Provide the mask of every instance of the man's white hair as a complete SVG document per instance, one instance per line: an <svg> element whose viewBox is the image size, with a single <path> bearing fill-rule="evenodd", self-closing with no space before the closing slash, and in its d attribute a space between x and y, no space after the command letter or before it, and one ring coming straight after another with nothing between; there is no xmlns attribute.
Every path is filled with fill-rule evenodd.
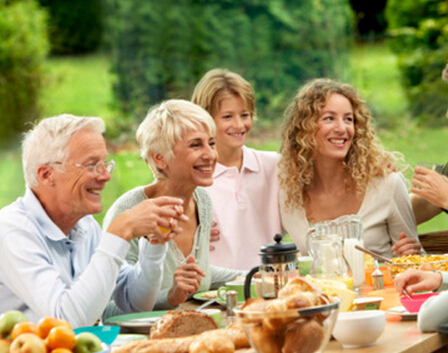
<svg viewBox="0 0 448 353"><path fill-rule="evenodd" d="M26 185L31 188L38 186L37 169L39 165L55 162L64 162L68 159L67 152L67 146L73 134L82 129L86 129L100 133L104 133L105 129L104 121L100 118L96 117L79 117L68 114L61 115L44 119L38 123L29 131L24 136L22 143L22 161Z"/></svg>

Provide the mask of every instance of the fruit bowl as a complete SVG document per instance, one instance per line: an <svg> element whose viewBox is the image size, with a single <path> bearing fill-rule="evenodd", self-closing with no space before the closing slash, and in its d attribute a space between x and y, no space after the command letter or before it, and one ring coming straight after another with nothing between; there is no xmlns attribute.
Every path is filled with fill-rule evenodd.
<svg viewBox="0 0 448 353"><path fill-rule="evenodd" d="M404 307L405 307L408 312L413 313L418 313L420 309L420 308L427 299L433 296L437 296L440 292L429 292L427 293L416 293L412 294L412 299L410 299L404 296L399 298L401 302Z"/></svg>
<svg viewBox="0 0 448 353"><path fill-rule="evenodd" d="M99 325L95 326L89 326L81 327L74 329L75 334L78 334L84 332L89 332L94 334L104 343L108 344L108 345L112 344L118 335L120 331L120 327L119 326L107 325Z"/></svg>
<svg viewBox="0 0 448 353"><path fill-rule="evenodd" d="M444 271L448 271L448 257L447 253L442 255L406 255L399 257L390 259L398 265L392 264L387 264L387 266L391 276L393 279L398 275L410 268L432 271L437 270Z"/></svg>
<svg viewBox="0 0 448 353"><path fill-rule="evenodd" d="M281 352L285 353L294 352L298 353L303 352L309 353L318 352L322 352L329 340L339 311L340 298L331 298L331 303L325 305L296 309L272 311L253 311L234 309L238 322L241 324L252 347L257 353L272 352Z"/></svg>

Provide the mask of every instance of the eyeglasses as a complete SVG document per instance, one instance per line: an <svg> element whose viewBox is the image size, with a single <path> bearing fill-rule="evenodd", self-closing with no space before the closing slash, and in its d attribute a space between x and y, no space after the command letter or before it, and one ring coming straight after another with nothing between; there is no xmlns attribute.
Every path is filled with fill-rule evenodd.
<svg viewBox="0 0 448 353"><path fill-rule="evenodd" d="M110 175L114 171L116 164L114 160L113 160L108 161L102 160L94 164L81 164L75 163L51 162L54 164L61 164L70 165L78 167L86 168L88 171L93 172L97 175L102 175L106 169Z"/></svg>

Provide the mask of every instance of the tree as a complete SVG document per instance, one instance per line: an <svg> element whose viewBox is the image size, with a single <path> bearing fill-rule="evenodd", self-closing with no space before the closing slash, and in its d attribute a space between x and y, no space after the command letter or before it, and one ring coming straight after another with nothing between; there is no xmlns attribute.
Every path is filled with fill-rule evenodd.
<svg viewBox="0 0 448 353"><path fill-rule="evenodd" d="M102 17L102 11L101 0L39 0L40 4L49 11L49 30L52 54L73 54L91 52L97 50L101 43L103 30Z"/></svg>
<svg viewBox="0 0 448 353"><path fill-rule="evenodd" d="M372 33L383 33L387 27L387 23L384 12L387 4L387 0L377 0L373 1L357 0L349 0L352 8L356 14L356 19L358 34L362 36Z"/></svg>
<svg viewBox="0 0 448 353"><path fill-rule="evenodd" d="M0 110L1 114L0 135L0 140L4 142L12 139L15 133L25 130L25 122L31 121L37 118L39 114L38 99L38 94L43 78L43 63L49 48L46 32L46 12L41 9L35 0L18 0L12 1L0 0Z"/></svg>
<svg viewBox="0 0 448 353"><path fill-rule="evenodd" d="M127 1L107 0L109 38L113 48L113 70L117 77L115 92L122 110L140 121L150 105L167 98L177 97L189 99L196 83L207 70L216 67L225 67L240 73L255 86L259 116L273 118L279 117L293 93L303 81L316 76L336 76L338 65L343 59L349 45L349 36L351 32L351 13L347 0L303 0L295 3L283 0L187 0L145 1L131 0Z"/></svg>
<svg viewBox="0 0 448 353"><path fill-rule="evenodd" d="M448 58L448 25L446 19L448 15L448 4L446 0L390 0L386 13L391 27L392 38L391 43L393 50L398 54L398 65L401 73L402 81L408 97L412 116L421 120L427 125L436 125L445 124L446 100L446 87L440 76Z"/></svg>

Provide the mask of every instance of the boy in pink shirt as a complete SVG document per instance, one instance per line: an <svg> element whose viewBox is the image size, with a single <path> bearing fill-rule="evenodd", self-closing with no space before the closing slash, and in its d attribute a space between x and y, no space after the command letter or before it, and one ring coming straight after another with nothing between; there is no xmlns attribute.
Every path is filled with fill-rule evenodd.
<svg viewBox="0 0 448 353"><path fill-rule="evenodd" d="M210 252L210 264L236 269L249 269L261 263L258 255L261 245L273 242L273 236L277 233L283 233L280 218L278 195L277 164L280 156L276 152L258 151L244 145L255 118L255 100L254 91L250 84L238 74L222 69L212 69L200 80L193 93L192 101L207 110L213 117L217 128L216 135L216 145L218 153L218 162L215 169L213 186L206 188L212 199L214 219L219 235L212 237L214 250Z"/></svg>

